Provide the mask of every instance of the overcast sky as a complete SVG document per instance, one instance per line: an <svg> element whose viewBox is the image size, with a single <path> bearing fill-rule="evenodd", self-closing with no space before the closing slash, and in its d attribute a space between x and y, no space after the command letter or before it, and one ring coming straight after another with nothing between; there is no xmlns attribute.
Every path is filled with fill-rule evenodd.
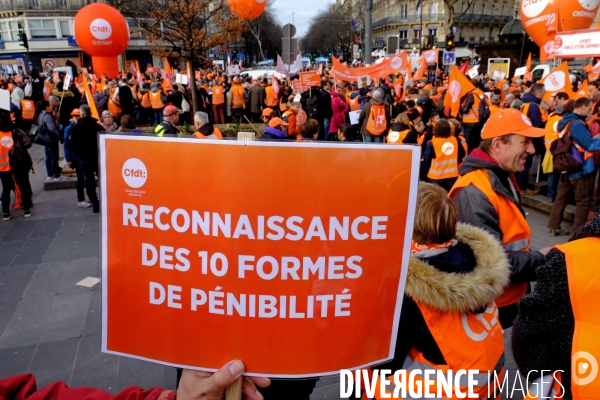
<svg viewBox="0 0 600 400"><path fill-rule="evenodd" d="M281 24L292 23L292 19L297 30L296 37L299 38L305 35L310 23L311 18L315 16L319 10L325 9L330 4L334 3L335 0L274 0L273 8L278 19Z"/></svg>

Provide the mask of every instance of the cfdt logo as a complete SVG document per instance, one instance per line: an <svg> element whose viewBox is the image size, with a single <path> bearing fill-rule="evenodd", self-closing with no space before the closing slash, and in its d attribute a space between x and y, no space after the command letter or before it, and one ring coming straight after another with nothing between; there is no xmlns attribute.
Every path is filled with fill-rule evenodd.
<svg viewBox="0 0 600 400"><path fill-rule="evenodd" d="M146 166L142 161L136 158L129 158L124 164L122 170L122 175L124 180L126 184L132 188L139 188L145 184L148 175Z"/></svg>
<svg viewBox="0 0 600 400"><path fill-rule="evenodd" d="M96 39L101 40L105 40L110 37L112 32L112 28L109 22L103 19L99 18L92 21L90 25L90 30L92 34Z"/></svg>
<svg viewBox="0 0 600 400"><path fill-rule="evenodd" d="M583 386L589 384L595 379L599 372L598 363L594 356L587 352L583 351L579 351L572 355L572 364L571 369L573 382L577 385Z"/></svg>

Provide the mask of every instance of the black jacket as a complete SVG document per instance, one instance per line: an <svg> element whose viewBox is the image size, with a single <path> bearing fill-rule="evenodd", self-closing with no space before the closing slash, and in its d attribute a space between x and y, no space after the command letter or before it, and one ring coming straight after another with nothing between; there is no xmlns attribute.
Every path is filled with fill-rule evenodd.
<svg viewBox="0 0 600 400"><path fill-rule="evenodd" d="M318 103L318 107L319 117L323 119L329 119L333 116L332 105L332 101L331 94L325 90L321 89L319 93Z"/></svg>
<svg viewBox="0 0 600 400"><path fill-rule="evenodd" d="M508 261L500 244L490 235L483 230L466 224L458 224L456 238L458 243L444 252L434 251L429 255L421 253L418 259L414 256L410 258L395 350L394 360L381 367L394 371L400 369L409 352L413 348L422 353L427 360L436 364L447 364L444 355L433 337L415 300L444 311L465 313L470 311L483 312L489 303L501 294L508 281L509 270ZM459 286L461 290L455 290Z"/></svg>
<svg viewBox="0 0 600 400"><path fill-rule="evenodd" d="M575 322L569 293L568 278L564 254L557 249L552 249L546 257L545 265L540 266L537 270L538 281L533 292L523 298L518 304L518 315L514 323L512 334L512 348L515 360L522 375L527 375L529 371L540 370L563 370L562 377L562 383L565 388L565 394L564 399L571 399L571 357ZM596 213L594 219L573 235L570 241L589 237L600 237L600 213ZM599 261L595 260L585 267L596 268ZM532 373L530 381L539 378Z"/></svg>
<svg viewBox="0 0 600 400"><path fill-rule="evenodd" d="M428 123L431 115L434 110L436 106L432 100L428 97L421 97L417 99L416 104L422 108L423 110L422 119L424 123Z"/></svg>
<svg viewBox="0 0 600 400"><path fill-rule="evenodd" d="M82 160L91 163L98 163L98 135L103 129L96 119L92 117L82 117L72 129L69 144L70 150Z"/></svg>

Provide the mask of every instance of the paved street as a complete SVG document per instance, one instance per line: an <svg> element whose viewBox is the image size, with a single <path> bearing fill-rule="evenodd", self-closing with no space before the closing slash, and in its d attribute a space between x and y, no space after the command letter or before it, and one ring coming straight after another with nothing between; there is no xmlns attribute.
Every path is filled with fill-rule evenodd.
<svg viewBox="0 0 600 400"><path fill-rule="evenodd" d="M130 385L146 387L159 386L171 389L175 388L175 370L169 367L101 353L101 282L90 288L75 285L86 277L100 277L100 256L99 217L89 209L78 208L75 190L42 191L45 172L42 148L36 146L31 153L34 158L36 174L31 176L34 198L33 216L27 220L22 217L22 211L13 211L13 220L6 222L0 221L0 377L26 372L34 373L40 386L57 381L64 381L71 386L92 386L114 393ZM566 237L550 238L545 227L547 215L529 209L528 219L533 233L532 247L536 249L565 241ZM320 381L311 399L337 399L339 395L339 378L335 376ZM512 359L508 357L508 368L514 373L516 368Z"/></svg>

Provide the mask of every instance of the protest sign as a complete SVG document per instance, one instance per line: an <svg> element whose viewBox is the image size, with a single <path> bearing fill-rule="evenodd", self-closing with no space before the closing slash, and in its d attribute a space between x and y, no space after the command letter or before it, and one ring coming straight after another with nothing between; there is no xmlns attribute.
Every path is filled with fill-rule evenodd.
<svg viewBox="0 0 600 400"><path fill-rule="evenodd" d="M240 69L239 65L233 65L227 67L227 74L230 75L239 75L240 73Z"/></svg>
<svg viewBox="0 0 600 400"><path fill-rule="evenodd" d="M574 58L597 57L600 50L600 29L587 29L587 30L564 32L557 33L553 44L554 50L553 54L557 58Z"/></svg>
<svg viewBox="0 0 600 400"><path fill-rule="evenodd" d="M515 70L514 76L520 76L525 75L527 71L527 67L526 66L524 67L520 67Z"/></svg>
<svg viewBox="0 0 600 400"><path fill-rule="evenodd" d="M365 88L369 86L370 86L371 82L370 76L368 75L361 77L358 80L358 86L361 88Z"/></svg>
<svg viewBox="0 0 600 400"><path fill-rule="evenodd" d="M419 146L343 145L206 140L100 135L102 212L103 351L185 368L215 370L233 358L243 360L248 374L282 377L297 377L339 373L340 368L354 368L379 363L393 358L411 242L420 157ZM223 165L208 174L196 173L207 165ZM356 210L355 203L369 204L368 211ZM248 172L248 165L256 171L270 171L268 175ZM369 177L365 178L364 165L369 165ZM346 198L352 202L331 201ZM200 187L202 202L198 201Z"/></svg>
<svg viewBox="0 0 600 400"><path fill-rule="evenodd" d="M0 89L0 109L5 110L10 112L11 110L11 99L10 101L11 94L8 90L2 89Z"/></svg>
<svg viewBox="0 0 600 400"><path fill-rule="evenodd" d="M296 79L292 81L292 90L295 92L300 91L302 90L302 86L300 80L298 79Z"/></svg>
<svg viewBox="0 0 600 400"><path fill-rule="evenodd" d="M307 89L314 86L319 87L321 86L321 79L317 71L310 71L308 72L302 72L298 75L300 75L300 80L301 86L304 91L305 87Z"/></svg>
<svg viewBox="0 0 600 400"><path fill-rule="evenodd" d="M479 66L474 66L474 67L468 70L468 74L470 78L474 78L478 76L479 76L478 67Z"/></svg>
<svg viewBox="0 0 600 400"><path fill-rule="evenodd" d="M351 111L348 113L351 125L356 125L359 123L360 111L361 110L357 110L355 111Z"/></svg>

